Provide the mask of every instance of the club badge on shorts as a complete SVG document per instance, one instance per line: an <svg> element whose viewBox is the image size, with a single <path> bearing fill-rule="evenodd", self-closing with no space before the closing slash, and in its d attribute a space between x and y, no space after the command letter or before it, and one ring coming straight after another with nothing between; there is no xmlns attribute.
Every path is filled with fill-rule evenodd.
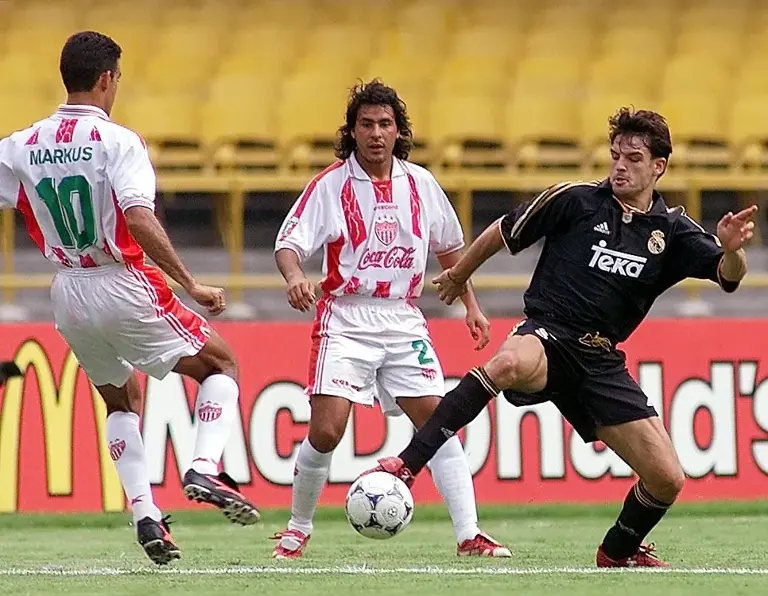
<svg viewBox="0 0 768 596"><path fill-rule="evenodd" d="M664 234L661 230L656 230L652 232L650 237L648 241L647 247L650 253L656 255L661 254L664 250L666 245L664 238Z"/></svg>

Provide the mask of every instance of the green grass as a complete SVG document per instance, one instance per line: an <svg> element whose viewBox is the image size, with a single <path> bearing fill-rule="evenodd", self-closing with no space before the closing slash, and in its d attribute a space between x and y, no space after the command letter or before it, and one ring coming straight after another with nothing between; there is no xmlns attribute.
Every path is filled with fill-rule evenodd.
<svg viewBox="0 0 768 596"><path fill-rule="evenodd" d="M183 551L183 559L169 567L171 573L157 573L136 543L129 515L0 515L0 596L11 594L185 595L250 593L288 596L296 594L406 595L428 596L482 592L482 596L501 594L549 595L567 589L570 596L601 594L727 595L768 593L768 575L612 572L603 574L539 572L535 575L489 575L510 570L572 568L593 569L595 548L618 510L615 506L590 506L485 507L480 511L484 529L513 548L512 560L457 559L452 528L442 507L419 506L412 526L395 539L381 542L366 540L349 529L340 509L321 509L304 560L278 563L269 558L273 544L267 537L285 526L286 511L267 511L261 524L247 528L230 526L216 511L176 512L173 533ZM677 506L650 537L658 544L660 555L680 570L708 568L768 568L765 551L768 528L768 503L721 503ZM133 573L113 576L86 575L80 576L39 575L45 568L72 570L115 569ZM216 575L192 573L225 567L230 571ZM31 570L31 575L2 575L10 569ZM418 573L393 573L392 569L423 570ZM359 574L363 565L370 573ZM319 569L313 574L298 571Z"/></svg>

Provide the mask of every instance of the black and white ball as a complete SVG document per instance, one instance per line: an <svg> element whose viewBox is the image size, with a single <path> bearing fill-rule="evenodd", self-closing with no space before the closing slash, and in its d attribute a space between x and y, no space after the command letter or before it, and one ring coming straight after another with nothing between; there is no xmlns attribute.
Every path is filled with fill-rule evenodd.
<svg viewBox="0 0 768 596"><path fill-rule="evenodd" d="M400 533L410 522L413 516L414 504L412 495L405 483L395 476L385 472L374 472L357 479L351 486L346 497L345 512L348 520L354 529L363 536L372 539L389 539Z"/></svg>

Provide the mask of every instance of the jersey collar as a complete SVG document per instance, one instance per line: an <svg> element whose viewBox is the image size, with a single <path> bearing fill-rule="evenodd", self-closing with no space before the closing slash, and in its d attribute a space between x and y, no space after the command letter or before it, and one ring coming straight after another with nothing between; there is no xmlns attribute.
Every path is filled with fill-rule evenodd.
<svg viewBox="0 0 768 596"><path fill-rule="evenodd" d="M84 105L62 104L58 107L56 114L63 116L72 118L74 117L95 116L108 121L111 120L110 119L106 112L100 108L92 105Z"/></svg>
<svg viewBox="0 0 768 596"><path fill-rule="evenodd" d="M348 160L351 176L356 179L370 181L370 178L358 161L355 153L352 153ZM393 157L391 175L391 179L407 175L403 165L399 159Z"/></svg>
<svg viewBox="0 0 768 596"><path fill-rule="evenodd" d="M634 215L657 214L667 214L667 207L662 195L655 189L653 192L651 206L648 212L644 214L633 210ZM608 195L609 194L613 198L613 193L609 178L605 178L597 187ZM623 211L625 208L622 203L615 199L613 199Z"/></svg>

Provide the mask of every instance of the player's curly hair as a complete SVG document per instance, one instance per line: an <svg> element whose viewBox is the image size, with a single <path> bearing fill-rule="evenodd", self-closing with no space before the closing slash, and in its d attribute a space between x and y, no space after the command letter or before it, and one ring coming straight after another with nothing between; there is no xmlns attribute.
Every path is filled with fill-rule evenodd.
<svg viewBox="0 0 768 596"><path fill-rule="evenodd" d="M672 152L672 143L668 124L663 116L650 110L635 110L631 107L621 107L609 120L609 136L611 144L620 135L635 135L644 137L652 157L668 159Z"/></svg>
<svg viewBox="0 0 768 596"><path fill-rule="evenodd" d="M110 37L94 31L84 31L72 35L66 42L62 50L60 58L60 71L64 85L68 93L83 92L91 91L102 74L109 71L116 75L117 63L122 53L121 47Z"/></svg>
<svg viewBox="0 0 768 596"><path fill-rule="evenodd" d="M394 144L393 155L399 159L406 160L413 145L413 134L405 103L393 88L383 84L378 78L367 83L359 82L351 91L346 111L346 123L338 129L338 137L334 147L336 157L340 159L347 159L357 148L356 142L352 135L360 107L364 105L378 105L392 107L398 132L398 137Z"/></svg>

